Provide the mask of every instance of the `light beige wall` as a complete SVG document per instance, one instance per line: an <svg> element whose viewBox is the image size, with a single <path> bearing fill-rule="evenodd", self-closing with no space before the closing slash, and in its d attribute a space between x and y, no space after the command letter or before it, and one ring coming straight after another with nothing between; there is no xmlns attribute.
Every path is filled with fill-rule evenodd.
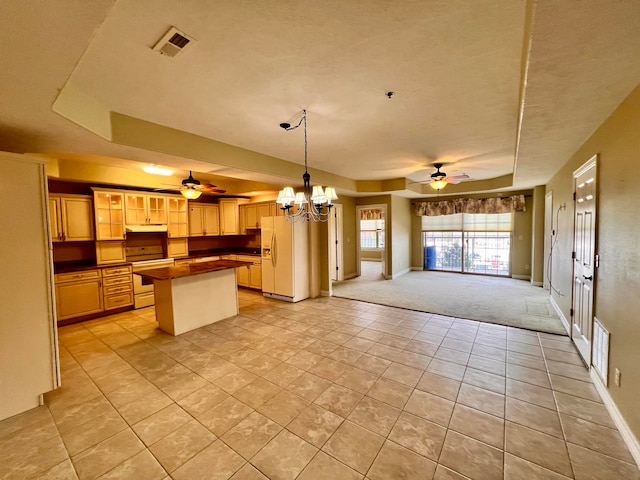
<svg viewBox="0 0 640 480"><path fill-rule="evenodd" d="M545 186L535 186L533 193L532 230L531 240L532 244L531 253L531 280L534 285L543 285L544 276L544 232L545 210Z"/></svg>
<svg viewBox="0 0 640 480"><path fill-rule="evenodd" d="M357 249L356 226L356 205L355 198L341 195L338 202L343 206L343 273L345 279L353 277L357 274Z"/></svg>
<svg viewBox="0 0 640 480"><path fill-rule="evenodd" d="M599 154L598 171L597 251L601 259L595 274L595 315L610 332L609 378L613 379L613 372L616 367L622 371L621 387L617 387L611 379L608 389L611 396L636 437L640 437L640 409L637 402L640 397L640 320L640 251L639 247L640 231L640 159L640 87L639 85L568 161L546 186L553 194L554 228L556 210L560 204L566 203L567 209L559 213L557 226L558 238L553 252L552 277L553 286L565 295L553 294L565 317L570 320L573 234L573 172L595 154Z"/></svg>
<svg viewBox="0 0 640 480"><path fill-rule="evenodd" d="M389 235L393 235L392 252L392 268L390 274L396 276L411 268L411 228L412 224L411 217L411 203L410 199L396 196L391 196L391 227Z"/></svg>
<svg viewBox="0 0 640 480"><path fill-rule="evenodd" d="M371 250L373 249L361 249L360 253L361 259L361 260L374 261L381 261L381 255L382 251L377 249Z"/></svg>
<svg viewBox="0 0 640 480"><path fill-rule="evenodd" d="M526 212L516 212L513 217L514 221L512 242L511 247L511 273L513 277L522 278L530 278L531 274L532 244L532 220L533 200L530 195L525 197Z"/></svg>

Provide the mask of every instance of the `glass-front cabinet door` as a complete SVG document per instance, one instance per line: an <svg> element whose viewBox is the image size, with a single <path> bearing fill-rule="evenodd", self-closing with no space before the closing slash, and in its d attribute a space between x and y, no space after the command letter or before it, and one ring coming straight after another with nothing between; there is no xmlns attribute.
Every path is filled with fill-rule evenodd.
<svg viewBox="0 0 640 480"><path fill-rule="evenodd" d="M125 238L124 223L124 193L105 191L94 191L94 202L96 230L96 240L121 240Z"/></svg>
<svg viewBox="0 0 640 480"><path fill-rule="evenodd" d="M168 208L168 238L174 238L185 237L189 236L188 223L188 202L186 198L171 197L167 198Z"/></svg>
<svg viewBox="0 0 640 480"><path fill-rule="evenodd" d="M163 196L148 195L146 198L147 202L147 223L157 225L167 225L167 197Z"/></svg>
<svg viewBox="0 0 640 480"><path fill-rule="evenodd" d="M143 225L148 223L147 218L146 199L146 195L137 193L131 194L127 193L125 196L125 203L126 207L125 212L126 223L129 225Z"/></svg>

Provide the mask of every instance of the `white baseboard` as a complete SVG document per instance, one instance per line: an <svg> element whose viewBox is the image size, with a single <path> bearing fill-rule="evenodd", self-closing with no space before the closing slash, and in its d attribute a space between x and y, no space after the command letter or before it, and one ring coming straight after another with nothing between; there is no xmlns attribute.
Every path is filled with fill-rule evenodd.
<svg viewBox="0 0 640 480"><path fill-rule="evenodd" d="M541 287L543 286L543 282L533 281L530 283L534 286Z"/></svg>
<svg viewBox="0 0 640 480"><path fill-rule="evenodd" d="M612 418L622 437L637 465L640 466L640 444L621 414L616 405L595 369L590 369L590 375L593 383L604 403Z"/></svg>
<svg viewBox="0 0 640 480"><path fill-rule="evenodd" d="M530 275L512 275L511 278L515 279L526 280L530 281L531 279Z"/></svg>
<svg viewBox="0 0 640 480"><path fill-rule="evenodd" d="M558 305L552 296L550 294L549 298L550 302L560 319L568 335L570 335L570 324L568 320L566 318Z"/></svg>
<svg viewBox="0 0 640 480"><path fill-rule="evenodd" d="M344 276L344 280L353 279L351 278L356 278L358 276L357 273L352 273L350 274L345 274Z"/></svg>
<svg viewBox="0 0 640 480"><path fill-rule="evenodd" d="M411 267L410 270L413 271L422 271L425 269L422 267Z"/></svg>
<svg viewBox="0 0 640 480"><path fill-rule="evenodd" d="M327 297L331 296L331 293L329 291L325 290L321 290L320 292L320 296L323 297Z"/></svg>
<svg viewBox="0 0 640 480"><path fill-rule="evenodd" d="M408 268L396 273L389 277L390 279L394 279L398 278L403 275L404 275L410 271L411 271L411 268Z"/></svg>

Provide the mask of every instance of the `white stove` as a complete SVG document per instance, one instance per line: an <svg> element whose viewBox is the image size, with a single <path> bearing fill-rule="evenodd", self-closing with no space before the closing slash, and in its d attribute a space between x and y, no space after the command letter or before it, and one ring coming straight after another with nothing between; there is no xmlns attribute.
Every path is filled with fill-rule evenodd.
<svg viewBox="0 0 640 480"><path fill-rule="evenodd" d="M134 260L131 262L133 273L134 305L136 309L154 305L154 288L153 283L143 279L140 275L135 274L139 272L148 269L170 266L174 265L174 258L156 258L144 260L145 255L129 255L127 258L130 262L132 258ZM146 255L146 259L156 255L158 253ZM129 254L129 248L126 252Z"/></svg>

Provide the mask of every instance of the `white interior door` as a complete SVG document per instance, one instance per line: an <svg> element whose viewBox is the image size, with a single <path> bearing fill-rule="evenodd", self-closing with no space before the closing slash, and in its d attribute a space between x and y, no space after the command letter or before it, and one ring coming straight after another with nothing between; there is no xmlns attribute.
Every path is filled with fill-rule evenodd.
<svg viewBox="0 0 640 480"><path fill-rule="evenodd" d="M344 279L343 267L342 228L342 205L334 205L328 224L328 233L329 269L329 279L332 281L340 281Z"/></svg>
<svg viewBox="0 0 640 480"><path fill-rule="evenodd" d="M590 366L593 324L594 280L595 269L594 265L595 257L596 227L596 157L594 157L574 173L575 189L574 265L573 272L573 310L571 336L586 364Z"/></svg>

